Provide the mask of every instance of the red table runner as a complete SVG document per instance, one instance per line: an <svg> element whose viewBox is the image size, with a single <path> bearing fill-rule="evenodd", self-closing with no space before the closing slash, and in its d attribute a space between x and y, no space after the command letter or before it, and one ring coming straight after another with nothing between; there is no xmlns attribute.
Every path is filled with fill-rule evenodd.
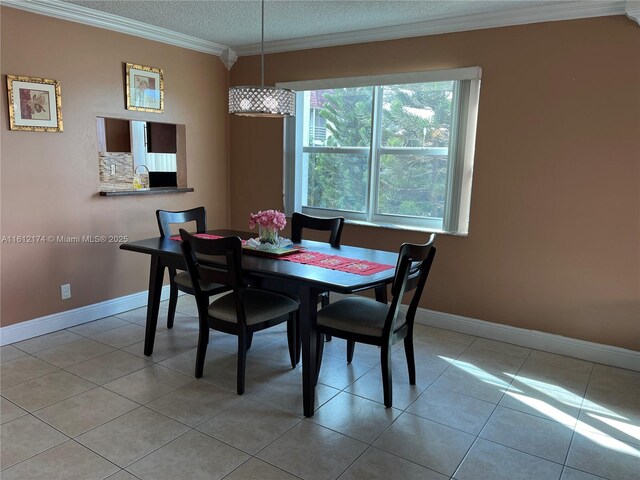
<svg viewBox="0 0 640 480"><path fill-rule="evenodd" d="M273 257L281 260L310 265L328 269L368 276L376 273L395 268L395 266L333 255L326 254L318 252L305 251L279 257ZM216 239L223 238L222 236L203 233L197 233L196 237L208 239ZM173 235L169 239L180 241L181 239L180 235ZM242 240L243 245L246 241Z"/></svg>
<svg viewBox="0 0 640 480"><path fill-rule="evenodd" d="M282 258L282 260L305 264L351 273L363 275L370 275L395 268L393 265L381 264L364 260L361 260L316 252L305 251L303 252L292 254Z"/></svg>

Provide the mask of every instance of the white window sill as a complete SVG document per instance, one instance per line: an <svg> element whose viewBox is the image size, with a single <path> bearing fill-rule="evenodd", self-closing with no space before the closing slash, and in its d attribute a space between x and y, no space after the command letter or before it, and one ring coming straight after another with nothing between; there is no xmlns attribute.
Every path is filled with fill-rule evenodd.
<svg viewBox="0 0 640 480"><path fill-rule="evenodd" d="M387 229L391 230L408 231L431 233L436 233L442 235L447 235L461 237L467 237L469 233L457 233L445 232L439 229L429 228L423 228L415 226L410 226L398 224L388 224L376 223L359 220L345 219L345 223L347 224L370 227Z"/></svg>

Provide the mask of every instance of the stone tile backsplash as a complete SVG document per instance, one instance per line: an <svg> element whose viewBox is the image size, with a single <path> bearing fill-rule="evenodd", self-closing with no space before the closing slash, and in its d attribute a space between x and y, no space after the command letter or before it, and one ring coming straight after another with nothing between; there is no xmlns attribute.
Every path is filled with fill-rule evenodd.
<svg viewBox="0 0 640 480"><path fill-rule="evenodd" d="M99 159L100 190L133 190L134 168L133 158L131 153L114 152L99 152ZM141 172L140 176L143 183L148 185L148 175Z"/></svg>

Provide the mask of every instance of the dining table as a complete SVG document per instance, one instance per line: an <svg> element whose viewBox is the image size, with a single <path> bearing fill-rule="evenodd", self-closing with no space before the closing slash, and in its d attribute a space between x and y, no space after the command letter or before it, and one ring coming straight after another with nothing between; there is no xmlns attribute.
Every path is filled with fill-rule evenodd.
<svg viewBox="0 0 640 480"><path fill-rule="evenodd" d="M326 291L348 294L374 289L377 301L387 302L387 285L392 282L398 257L398 253L346 245L333 247L327 243L303 239L295 248L304 251L330 255L390 266L384 270L376 271L368 275L337 270L286 260L286 257L276 257L262 251L243 250L242 263L243 273L249 283L253 286L296 296L300 304L300 332L302 343L302 362L303 410L305 417L313 417L317 367L316 351L318 295ZM186 269L179 241L174 238L166 236L149 238L121 244L119 249L150 255L150 264L144 349L145 356L152 356L165 269L170 266L180 270ZM220 236L237 236L245 240L257 236L249 232L225 229L208 230L207 235Z"/></svg>

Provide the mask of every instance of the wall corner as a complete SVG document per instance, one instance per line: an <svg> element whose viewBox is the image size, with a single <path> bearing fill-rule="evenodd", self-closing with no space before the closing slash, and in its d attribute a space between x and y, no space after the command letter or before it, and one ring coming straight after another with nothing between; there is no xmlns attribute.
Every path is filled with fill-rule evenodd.
<svg viewBox="0 0 640 480"><path fill-rule="evenodd" d="M635 21L640 27L640 0L626 0L625 5L625 13L627 17Z"/></svg>
<svg viewBox="0 0 640 480"><path fill-rule="evenodd" d="M237 60L238 58L237 54L231 49L231 48L227 47L220 57L220 59L226 67L229 71Z"/></svg>

